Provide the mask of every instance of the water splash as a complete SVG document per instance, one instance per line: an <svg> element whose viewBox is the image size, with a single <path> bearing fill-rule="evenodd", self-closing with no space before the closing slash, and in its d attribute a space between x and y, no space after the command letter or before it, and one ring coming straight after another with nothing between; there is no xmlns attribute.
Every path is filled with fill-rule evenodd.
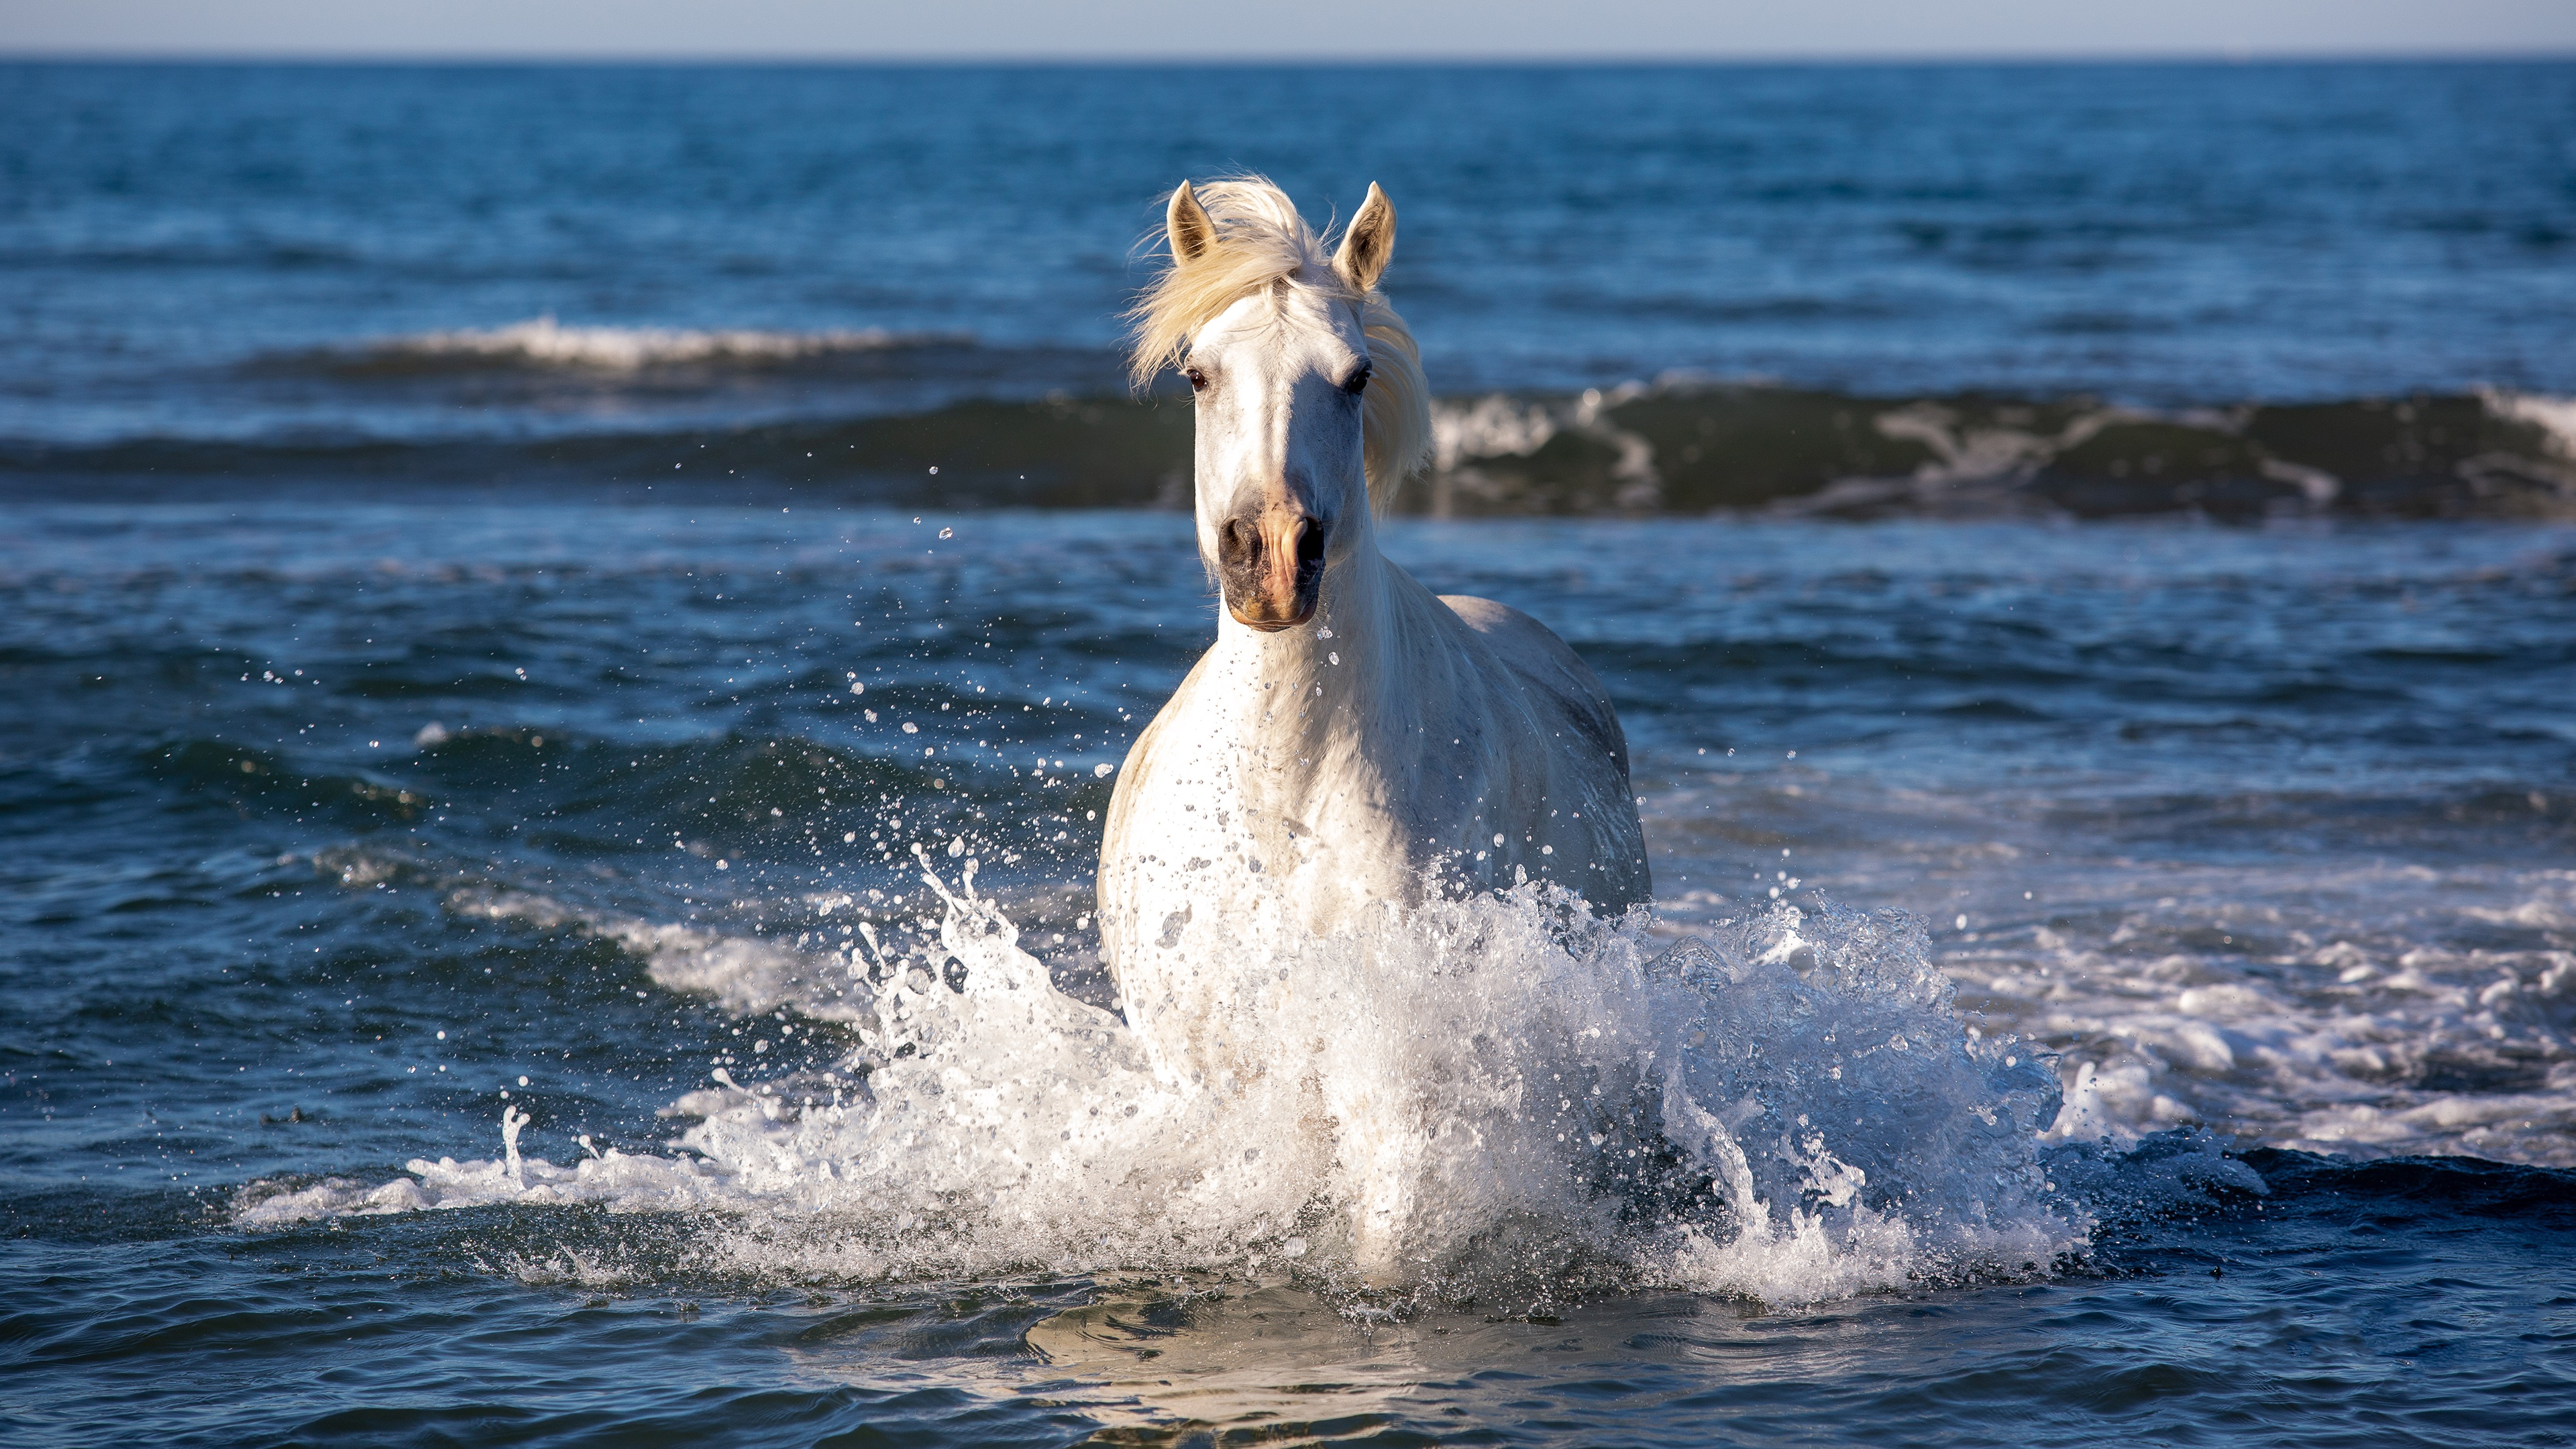
<svg viewBox="0 0 2576 1449"><path fill-rule="evenodd" d="M745 1272L862 1279L1128 1268L1282 1269L1362 1296L1535 1301L1605 1286L1660 1284L1798 1303L1889 1285L2031 1271L2083 1243L2091 1221L2047 1179L2039 1136L2059 1110L2052 1066L2022 1046L1971 1032L1909 917L1785 903L1673 946L1650 936L1644 915L1601 923L1553 886L1388 912L1330 939L1222 940L1208 968L1239 984L1219 1008L1220 1068L1197 1082L1160 1072L1118 1016L1061 992L998 904L976 891L972 859L952 885L922 859L943 912L934 947L856 951L845 984L818 985L864 1045L834 1066L743 1083L723 1068L667 1112L694 1121L662 1155L589 1152L565 1168L517 1150L524 1113L505 1111L502 1162L412 1161L408 1176L371 1188L342 1179L244 1204L241 1224L501 1203L600 1203L621 1211L719 1211L735 1220L711 1250Z"/></svg>

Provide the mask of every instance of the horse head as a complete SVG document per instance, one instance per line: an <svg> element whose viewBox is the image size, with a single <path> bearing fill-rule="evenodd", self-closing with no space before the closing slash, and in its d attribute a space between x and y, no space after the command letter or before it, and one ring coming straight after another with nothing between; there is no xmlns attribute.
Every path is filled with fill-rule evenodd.
<svg viewBox="0 0 2576 1449"><path fill-rule="evenodd" d="M1375 184L1330 256L1284 195L1264 180L1214 182L1205 203L1187 181L1171 195L1165 225L1173 264L1140 307L1139 374L1177 365L1196 399L1196 515L1201 552L1234 621L1262 633L1289 629L1314 617L1327 574L1372 544L1372 487L1382 507L1428 449L1428 420L1417 353L1409 333L1376 289L1394 248L1395 210Z"/></svg>

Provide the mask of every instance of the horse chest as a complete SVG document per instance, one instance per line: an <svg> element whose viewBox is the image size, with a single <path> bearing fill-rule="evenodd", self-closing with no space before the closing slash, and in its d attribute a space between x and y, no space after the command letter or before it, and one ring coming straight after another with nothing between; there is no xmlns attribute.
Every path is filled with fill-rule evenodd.
<svg viewBox="0 0 2576 1449"><path fill-rule="evenodd" d="M1554 789L1550 773L1526 768L1531 742L1499 733L1484 715L1472 726L1434 714L1370 731L1362 710L1328 692L1286 719L1277 708L1231 708L1242 694L1211 701L1187 691L1156 724L1145 758L1126 781L1104 863L1139 900L1140 913L1160 917L1179 905L1240 910L1255 897L1285 898L1289 913L1322 930L1362 900L1417 900L1436 875L1492 888L1590 857L1584 800Z"/></svg>
<svg viewBox="0 0 2576 1449"><path fill-rule="evenodd" d="M1285 890L1297 876L1325 873L1346 886L1374 881L1407 856L1404 811L1370 758L1367 742L1331 719L1338 706L1300 690L1295 694L1275 689L1211 696L1207 690L1185 690L1156 722L1131 778L1122 782L1119 838L1109 842L1112 854L1154 858L1169 886L1222 896Z"/></svg>

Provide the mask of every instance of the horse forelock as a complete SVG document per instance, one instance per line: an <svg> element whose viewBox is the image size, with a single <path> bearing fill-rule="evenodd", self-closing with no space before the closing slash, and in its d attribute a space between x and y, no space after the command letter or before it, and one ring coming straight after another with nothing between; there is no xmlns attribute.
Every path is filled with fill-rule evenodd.
<svg viewBox="0 0 2576 1449"><path fill-rule="evenodd" d="M1427 458L1432 443L1427 391L1413 334L1378 289L1356 292L1334 267L1330 249L1277 186L1259 175L1222 178L1193 190L1213 225L1214 237L1198 256L1184 263L1175 258L1131 310L1136 335L1130 377L1141 388L1163 369L1180 364L1196 334L1248 295L1303 290L1356 309L1374 374L1363 403L1365 466L1372 502L1380 512L1390 505L1401 482Z"/></svg>
<svg viewBox="0 0 2576 1449"><path fill-rule="evenodd" d="M1359 302L1331 266L1329 252L1282 191L1262 177L1246 176L1218 180L1193 189L1215 232L1199 256L1167 267L1131 311L1137 333L1130 367L1139 385L1185 356L1191 337L1245 296L1290 287L1319 291L1344 304Z"/></svg>

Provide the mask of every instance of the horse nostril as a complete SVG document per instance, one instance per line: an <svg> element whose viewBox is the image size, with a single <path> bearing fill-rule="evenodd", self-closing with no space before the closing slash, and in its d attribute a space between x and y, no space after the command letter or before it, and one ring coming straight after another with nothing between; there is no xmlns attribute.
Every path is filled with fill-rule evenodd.
<svg viewBox="0 0 2576 1449"><path fill-rule="evenodd" d="M1261 549L1258 529L1239 520L1228 520L1220 530L1219 548L1221 561L1230 566L1241 567L1257 560Z"/></svg>
<svg viewBox="0 0 2576 1449"><path fill-rule="evenodd" d="M1311 520L1302 525L1296 548L1296 556L1301 570L1311 569L1320 565L1324 556L1327 532L1327 526L1319 520Z"/></svg>

